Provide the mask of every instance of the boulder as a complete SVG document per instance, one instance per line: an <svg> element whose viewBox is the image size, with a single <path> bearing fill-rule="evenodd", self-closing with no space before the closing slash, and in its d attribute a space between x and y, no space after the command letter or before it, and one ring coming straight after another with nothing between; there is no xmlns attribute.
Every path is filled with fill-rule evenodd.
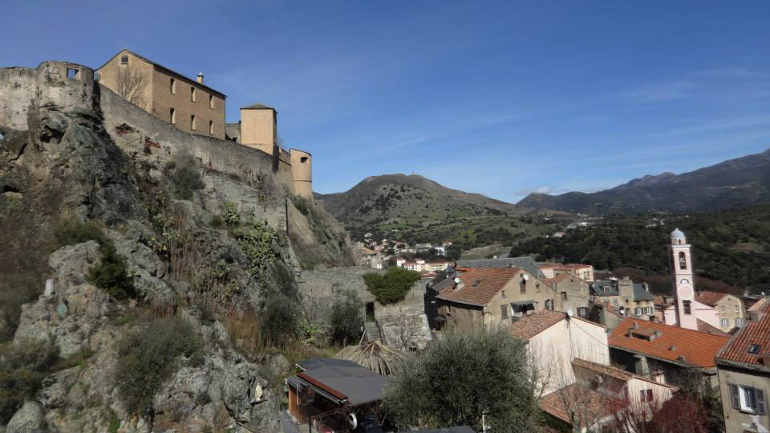
<svg viewBox="0 0 770 433"><path fill-rule="evenodd" d="M31 401L27 401L13 416L6 427L5 433L39 433L47 431L45 423L44 412L42 406L37 402Z"/></svg>

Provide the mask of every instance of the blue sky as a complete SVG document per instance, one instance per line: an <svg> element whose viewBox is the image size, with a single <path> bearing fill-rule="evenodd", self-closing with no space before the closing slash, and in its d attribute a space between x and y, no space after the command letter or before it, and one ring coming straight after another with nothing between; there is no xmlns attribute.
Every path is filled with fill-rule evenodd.
<svg viewBox="0 0 770 433"><path fill-rule="evenodd" d="M314 188L321 193L347 190L367 176L389 173L419 173L447 186L514 202L530 191L558 193L570 190L593 191L613 186L639 176L670 171L678 173L770 148L770 24L770 2L762 1L465 1L283 1L279 0L199 1L3 1L0 40L0 65L33 66L46 59L67 60L97 67L124 46L191 77L203 70L207 84L227 94L228 121L238 120L238 108L258 101L278 108L279 133L287 146L304 149L314 154Z"/></svg>

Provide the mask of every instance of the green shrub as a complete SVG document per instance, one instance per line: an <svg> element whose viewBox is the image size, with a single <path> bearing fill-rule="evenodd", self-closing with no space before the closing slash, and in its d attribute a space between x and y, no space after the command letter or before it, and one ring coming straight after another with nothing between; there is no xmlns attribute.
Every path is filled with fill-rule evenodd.
<svg viewBox="0 0 770 433"><path fill-rule="evenodd" d="M222 202L222 217L225 223L229 226L236 226L240 224L240 216L238 212L234 203L230 202Z"/></svg>
<svg viewBox="0 0 770 433"><path fill-rule="evenodd" d="M10 343L0 346L0 425L6 424L17 410L21 407L25 400L33 398L38 390L43 379L48 373L58 358L58 349L48 342L22 342L16 344Z"/></svg>
<svg viewBox="0 0 770 433"><path fill-rule="evenodd" d="M330 336L332 341L339 344L346 345L357 340L361 335L361 329L364 323L362 315L362 304L358 296L355 292L350 291L345 293L333 304L330 314Z"/></svg>
<svg viewBox="0 0 770 433"><path fill-rule="evenodd" d="M398 302L404 299L414 283L422 278L418 272L417 272L398 267L390 267L384 275L372 272L363 275L365 283L368 289L375 297L378 302L384 305Z"/></svg>
<svg viewBox="0 0 770 433"><path fill-rule="evenodd" d="M2 284L0 284L0 321L3 325L0 329L0 343L7 341L13 338L20 321L21 309L22 305L33 301L38 297L41 292L41 282L31 275L14 275Z"/></svg>
<svg viewBox="0 0 770 433"><path fill-rule="evenodd" d="M221 228L224 224L224 220L222 216L217 214L216 214L211 217L209 221L209 225L213 228Z"/></svg>
<svg viewBox="0 0 770 433"><path fill-rule="evenodd" d="M205 187L201 175L201 171L198 162L192 155L186 154L180 154L167 166L168 176L171 182L175 196L180 199L189 200L193 197L193 193L197 190L201 190Z"/></svg>
<svg viewBox="0 0 770 433"><path fill-rule="evenodd" d="M258 274L274 261L275 255L273 248L273 242L277 240L277 235L275 230L270 227L266 222L255 222L247 226L237 228L233 233L239 245L246 256L248 261L248 270L253 277Z"/></svg>
<svg viewBox="0 0 770 433"><path fill-rule="evenodd" d="M83 222L73 219L62 222L55 230L54 235L59 247L70 245L75 245L93 240L101 244L107 243L107 238L102 229L96 222L89 220Z"/></svg>
<svg viewBox="0 0 770 433"><path fill-rule="evenodd" d="M300 312L296 303L284 295L280 294L272 294L266 300L262 313L260 322L260 328L263 340L267 346L283 347L296 335L298 328Z"/></svg>
<svg viewBox="0 0 770 433"><path fill-rule="evenodd" d="M90 269L88 276L90 282L117 299L135 298L137 294L133 282L133 278L129 273L125 260L118 252L110 240L100 246L101 258L100 264Z"/></svg>
<svg viewBox="0 0 770 433"><path fill-rule="evenodd" d="M305 198L295 195L291 195L291 199L296 209L303 215L307 216L310 212L310 206Z"/></svg>
<svg viewBox="0 0 770 433"><path fill-rule="evenodd" d="M183 358L192 362L202 351L202 341L196 330L185 320L178 318L169 318L165 319L155 319L141 325L129 333L118 342L118 354L116 380L120 397L132 413L143 415L152 410L152 403L154 396L166 380L176 372Z"/></svg>

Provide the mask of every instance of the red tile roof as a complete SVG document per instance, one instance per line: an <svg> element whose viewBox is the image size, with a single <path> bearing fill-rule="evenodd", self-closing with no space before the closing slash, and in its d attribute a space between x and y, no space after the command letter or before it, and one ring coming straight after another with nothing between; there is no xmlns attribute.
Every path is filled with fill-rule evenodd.
<svg viewBox="0 0 770 433"><path fill-rule="evenodd" d="M768 298L764 297L760 299L755 303L747 310L750 312L754 312L761 311L767 304L767 299Z"/></svg>
<svg viewBox="0 0 770 433"><path fill-rule="evenodd" d="M576 417L580 419L581 424L585 424L585 419L592 421L599 420L612 414L612 408L618 406L619 401L589 388L583 387L576 383L574 383L541 398L538 402L541 409L552 416L565 422L571 425L570 412ZM570 402L569 407L564 402ZM591 427L582 425L581 427Z"/></svg>
<svg viewBox="0 0 770 433"><path fill-rule="evenodd" d="M515 337L524 340L528 340L543 331L563 320L566 318L566 313L558 312L547 310L540 310L528 316L525 316L509 325L509 332Z"/></svg>
<svg viewBox="0 0 770 433"><path fill-rule="evenodd" d="M760 320L750 321L743 327L723 349L717 356L718 360L728 361L754 365L763 365L760 361L762 355L770 353L770 304L765 304L761 311L765 314ZM749 348L753 345L759 345L758 354L753 354L749 353Z"/></svg>
<svg viewBox="0 0 770 433"><path fill-rule="evenodd" d="M724 332L720 329L711 325L706 322L696 318L697 328L698 326L698 331L705 332L712 334L725 336L730 337L730 335Z"/></svg>
<svg viewBox="0 0 770 433"><path fill-rule="evenodd" d="M696 296L696 301L713 307L724 297L728 294L724 293L710 291L699 292Z"/></svg>
<svg viewBox="0 0 770 433"><path fill-rule="evenodd" d="M444 290L437 295L437 298L449 301L479 306L486 306L509 281L522 271L518 268L473 268L459 276L463 284L461 288Z"/></svg>
<svg viewBox="0 0 770 433"><path fill-rule="evenodd" d="M659 323L629 318L625 318L613 331L608 340L610 346L632 352L639 353L674 362L682 362L702 368L710 368L715 366L714 358L717 353L728 341L729 337L721 336ZM650 341L640 338L628 336L629 332L635 324L638 330L647 330L660 331L660 335Z"/></svg>

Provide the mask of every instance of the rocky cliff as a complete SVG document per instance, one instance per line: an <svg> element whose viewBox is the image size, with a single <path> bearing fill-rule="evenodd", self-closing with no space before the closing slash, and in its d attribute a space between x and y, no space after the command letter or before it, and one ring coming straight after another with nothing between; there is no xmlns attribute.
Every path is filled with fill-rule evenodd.
<svg viewBox="0 0 770 433"><path fill-rule="evenodd" d="M93 80L92 69L63 62L43 62L37 69L17 68L0 69L0 301L6 300L0 315L0 344L0 368L0 414L0 426L7 424L7 431L107 432L192 431L278 431L281 390L267 379L286 373L286 361L274 357L239 354L239 342L229 330L244 323L222 323L240 311L252 311L252 317L270 317L277 298L285 310L301 315L300 298L295 278L304 267L354 264L348 239L337 222L320 208L289 195L276 178L269 156L245 146L182 132L125 101ZM147 377L132 377L125 364L147 366L137 346L158 355L168 352L168 361L148 370ZM51 361L31 368L18 353L47 353ZM159 382L149 395L129 395L153 380ZM25 382L18 378L19 368L36 373ZM11 396L11 385L22 391Z"/></svg>

